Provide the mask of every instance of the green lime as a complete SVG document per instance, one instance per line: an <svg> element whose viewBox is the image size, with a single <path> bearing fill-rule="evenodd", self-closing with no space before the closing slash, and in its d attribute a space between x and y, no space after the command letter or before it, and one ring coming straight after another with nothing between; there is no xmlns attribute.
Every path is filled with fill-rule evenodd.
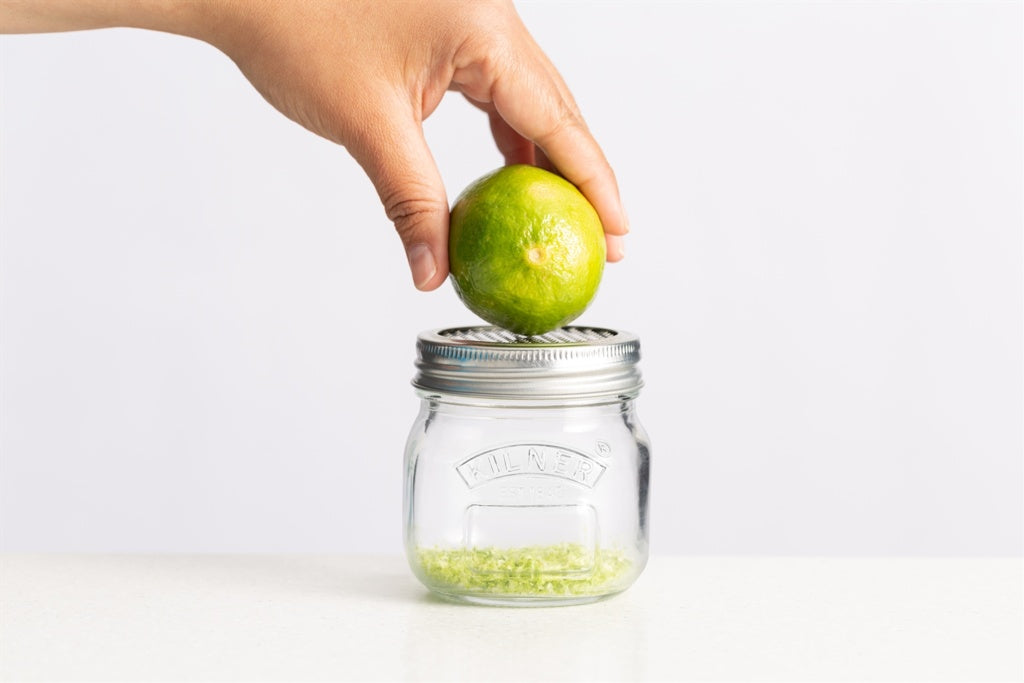
<svg viewBox="0 0 1024 683"><path fill-rule="evenodd" d="M449 253L451 277L456 293L470 310L487 321L521 335L539 335L566 324L578 317L592 301L601 279L606 256L605 234L596 211L576 187L556 174L528 165L513 165L497 170L473 182L457 199L451 210Z"/></svg>

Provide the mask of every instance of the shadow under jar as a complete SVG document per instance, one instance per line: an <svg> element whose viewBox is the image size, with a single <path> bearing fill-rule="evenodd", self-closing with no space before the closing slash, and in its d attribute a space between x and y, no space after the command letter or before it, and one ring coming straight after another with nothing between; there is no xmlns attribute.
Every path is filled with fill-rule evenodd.
<svg viewBox="0 0 1024 683"><path fill-rule="evenodd" d="M648 558L647 515L650 447L633 405L642 385L639 369L639 338L629 333L592 327L568 327L535 337L521 337L499 328L482 326L438 330L420 334L417 344L417 374L413 382L422 407L409 436L405 457L404 524L406 552L413 572L430 590L452 600L495 605L552 605L591 602L625 590L639 576Z"/></svg>

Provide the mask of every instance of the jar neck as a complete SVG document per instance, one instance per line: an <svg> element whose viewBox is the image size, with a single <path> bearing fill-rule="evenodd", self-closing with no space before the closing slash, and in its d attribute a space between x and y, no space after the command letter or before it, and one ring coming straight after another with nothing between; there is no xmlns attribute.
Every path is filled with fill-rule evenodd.
<svg viewBox="0 0 1024 683"><path fill-rule="evenodd" d="M417 390L416 392L425 405L435 406L439 410L456 410L485 411L497 409L508 411L567 410L579 411L620 412L631 409L638 392L626 394L598 396L594 397L555 398L491 397L446 393Z"/></svg>

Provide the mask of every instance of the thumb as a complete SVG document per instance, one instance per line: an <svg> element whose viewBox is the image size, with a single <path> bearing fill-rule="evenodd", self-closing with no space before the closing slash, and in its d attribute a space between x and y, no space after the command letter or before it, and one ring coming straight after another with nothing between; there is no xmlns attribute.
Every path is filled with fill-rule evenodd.
<svg viewBox="0 0 1024 683"><path fill-rule="evenodd" d="M445 189L435 162L426 143L421 125L411 111L406 110L403 116L389 116L383 122L373 121L349 148L374 185L387 213L404 245L414 285L422 291L434 290L443 283L448 274L448 243L449 211Z"/></svg>

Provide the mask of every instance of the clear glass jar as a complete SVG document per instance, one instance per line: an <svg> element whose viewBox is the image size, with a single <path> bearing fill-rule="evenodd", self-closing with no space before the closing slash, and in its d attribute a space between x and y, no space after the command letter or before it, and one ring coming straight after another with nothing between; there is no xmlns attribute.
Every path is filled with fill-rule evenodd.
<svg viewBox="0 0 1024 683"><path fill-rule="evenodd" d="M419 336L415 388L423 403L406 445L405 466L404 525L407 558L414 573L429 589L450 599L484 604L545 605L589 602L620 592L632 584L646 564L648 553L647 510L650 447L633 405L642 383L638 368L639 342L635 335L606 329L569 327L536 337L522 338L495 327L467 327L427 332Z"/></svg>

